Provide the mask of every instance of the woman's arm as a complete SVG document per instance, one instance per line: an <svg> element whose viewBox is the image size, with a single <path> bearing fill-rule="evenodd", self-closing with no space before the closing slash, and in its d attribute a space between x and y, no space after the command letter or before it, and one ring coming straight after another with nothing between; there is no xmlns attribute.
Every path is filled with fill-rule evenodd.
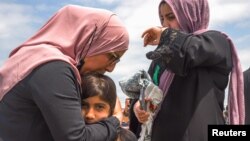
<svg viewBox="0 0 250 141"><path fill-rule="evenodd" d="M217 31L210 31L203 33L199 35L188 34L172 29L168 28L162 32L158 47L157 46L156 50L147 54L148 58L160 63L164 62L166 68L179 75L186 75L190 69L206 67L219 72L229 72L232 66L230 45L225 36Z"/></svg>
<svg viewBox="0 0 250 141"><path fill-rule="evenodd" d="M33 72L31 77L29 81L30 82L29 87L33 97L35 103L39 108L52 135L54 140L67 141L76 140L74 141L92 140L99 141L108 140L106 141L115 139L117 135L116 133L119 126L119 121L114 117L108 118L95 124L86 125L84 120L81 115L81 110L80 89L70 65L61 61L53 61L55 62L48 63L40 67Z"/></svg>

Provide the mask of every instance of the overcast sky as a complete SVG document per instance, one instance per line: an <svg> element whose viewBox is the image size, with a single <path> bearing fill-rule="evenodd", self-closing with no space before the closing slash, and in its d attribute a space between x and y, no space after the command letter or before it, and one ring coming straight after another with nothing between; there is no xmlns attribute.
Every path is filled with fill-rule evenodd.
<svg viewBox="0 0 250 141"><path fill-rule="evenodd" d="M108 9L115 12L122 20L125 24L129 31L130 37L130 47L120 62L112 73L106 73L113 78L117 85L118 94L121 99L122 103L124 103L125 96L121 91L118 82L121 79L130 75L136 71L143 69L147 70L150 62L145 58L145 53L155 48L151 46L144 48L142 46L141 33L148 27L160 25L158 17L158 5L161 0L0 0L0 66L2 66L11 50L12 50L31 36L61 7L68 4L73 4ZM210 8L210 22L209 29L218 30L225 32L231 37L237 48L242 65L243 71L250 67L250 0L209 0Z"/></svg>

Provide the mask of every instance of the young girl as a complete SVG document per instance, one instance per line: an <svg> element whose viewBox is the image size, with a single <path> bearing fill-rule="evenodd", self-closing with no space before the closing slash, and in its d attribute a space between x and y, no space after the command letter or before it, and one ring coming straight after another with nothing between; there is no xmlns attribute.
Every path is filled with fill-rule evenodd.
<svg viewBox="0 0 250 141"><path fill-rule="evenodd" d="M106 75L98 73L87 73L89 74L83 76L82 79L82 115L84 118L87 124L90 124L98 122L101 120L113 115L114 110L116 103L117 96L116 91L116 87L114 82L111 78ZM130 131L126 129L122 128L118 131L118 136L117 141L137 141L137 140L134 134Z"/></svg>

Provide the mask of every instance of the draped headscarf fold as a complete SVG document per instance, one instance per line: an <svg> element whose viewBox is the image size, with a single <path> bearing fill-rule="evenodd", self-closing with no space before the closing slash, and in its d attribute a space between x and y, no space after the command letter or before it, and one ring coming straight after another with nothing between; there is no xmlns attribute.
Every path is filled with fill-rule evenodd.
<svg viewBox="0 0 250 141"><path fill-rule="evenodd" d="M42 64L54 60L61 60L69 63L73 68L79 83L81 81L79 72L76 67L81 59L86 56L92 56L109 52L124 51L128 49L129 40L128 33L124 25L116 15L110 11L102 9L84 7L73 5L67 5L57 11L37 33L21 45L12 51L9 57L0 69L0 101L4 95L20 81L26 77L33 69Z"/></svg>

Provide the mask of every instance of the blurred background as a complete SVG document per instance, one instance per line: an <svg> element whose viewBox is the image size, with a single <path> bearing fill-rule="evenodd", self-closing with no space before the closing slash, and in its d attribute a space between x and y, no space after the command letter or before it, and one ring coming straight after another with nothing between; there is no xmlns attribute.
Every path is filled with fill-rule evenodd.
<svg viewBox="0 0 250 141"><path fill-rule="evenodd" d="M0 0L0 65L1 67L7 58L11 50L15 48L26 40L32 35L61 7L68 4L75 4L85 6L108 9L116 13L121 19L128 29L130 36L130 47L129 49L121 60L117 65L116 69L111 73L106 74L112 77L117 85L117 91L124 108L126 96L122 92L118 83L119 80L121 80L139 70L148 68L150 61L146 59L145 55L148 51L152 50L156 47L149 46L143 49L143 45L141 35L144 30L152 26L159 26L160 24L158 16L158 5L161 0L55 0ZM209 0L210 8L210 22L209 29L219 30L225 32L231 37L237 48L242 65L242 69L245 70L250 67L250 0Z"/></svg>

